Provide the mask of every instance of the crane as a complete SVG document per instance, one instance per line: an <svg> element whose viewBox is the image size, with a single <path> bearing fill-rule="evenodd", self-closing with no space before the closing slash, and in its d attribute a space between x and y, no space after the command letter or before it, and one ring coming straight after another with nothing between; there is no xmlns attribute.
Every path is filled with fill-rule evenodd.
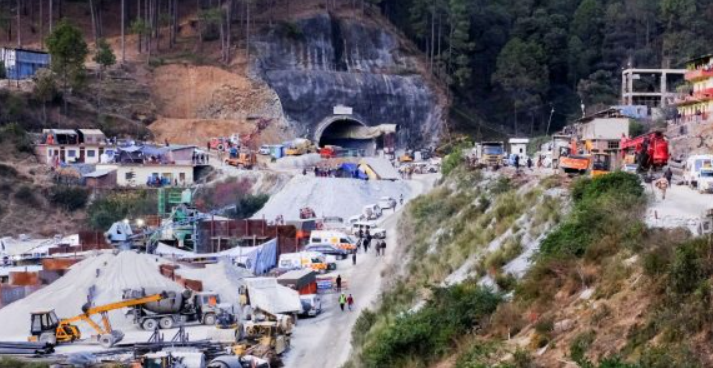
<svg viewBox="0 0 713 368"><path fill-rule="evenodd" d="M102 346L108 348L123 339L123 333L117 330L113 330L107 312L120 309L159 301L166 298L166 294L162 293L139 298L130 299L93 307L88 305L82 307L83 313L70 318L58 319L54 310L31 312L31 335L27 340L31 342L39 342L53 345L71 342L81 339L81 333L79 329L74 323L82 321L86 323L97 333L95 337ZM91 318L95 315L101 315L101 326Z"/></svg>

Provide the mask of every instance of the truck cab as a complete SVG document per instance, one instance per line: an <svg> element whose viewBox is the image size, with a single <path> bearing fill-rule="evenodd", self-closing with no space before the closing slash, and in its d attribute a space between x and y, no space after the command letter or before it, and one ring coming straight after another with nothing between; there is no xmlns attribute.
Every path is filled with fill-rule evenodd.
<svg viewBox="0 0 713 368"><path fill-rule="evenodd" d="M713 191L713 155L694 155L687 158L684 170L684 181L689 187L698 189L701 192Z"/></svg>
<svg viewBox="0 0 713 368"><path fill-rule="evenodd" d="M480 144L481 156L481 163L492 167L496 166L500 166L503 162L506 156L505 146L504 142L483 142Z"/></svg>

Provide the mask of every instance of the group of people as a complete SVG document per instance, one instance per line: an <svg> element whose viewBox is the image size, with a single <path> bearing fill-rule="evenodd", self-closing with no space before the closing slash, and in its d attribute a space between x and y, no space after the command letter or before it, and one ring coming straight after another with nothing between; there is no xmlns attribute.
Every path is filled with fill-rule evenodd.
<svg viewBox="0 0 713 368"><path fill-rule="evenodd" d="M368 229L364 232L361 228L357 234L359 238L357 246L357 251L360 245L362 246L365 254L366 254L369 248L372 244L373 237ZM380 240L376 240L374 244L377 256L384 255L386 246L386 241L382 239ZM401 202L403 204L403 198Z"/></svg>
<svg viewBox="0 0 713 368"><path fill-rule="evenodd" d="M344 311L347 304L349 311L352 311L353 307L354 301L352 294L347 295L342 292L342 280L341 275L338 275L336 279L336 284L337 292L341 293L338 300L341 310Z"/></svg>

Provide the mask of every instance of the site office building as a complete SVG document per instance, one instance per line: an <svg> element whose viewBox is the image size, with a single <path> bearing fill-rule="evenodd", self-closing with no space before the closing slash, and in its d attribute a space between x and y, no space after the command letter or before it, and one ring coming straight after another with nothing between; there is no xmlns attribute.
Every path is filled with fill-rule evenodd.
<svg viewBox="0 0 713 368"><path fill-rule="evenodd" d="M142 157L147 157L151 156L154 150L156 156L165 156L165 162L153 162L143 159L132 160L126 161L119 158L119 162L111 164L100 164L96 166L97 170L116 172L116 185L122 187L145 186L149 179L153 177L166 178L173 186L176 182L180 185L189 185L194 184L195 172L201 165L196 164L193 159L193 153L197 146L182 146L175 145L166 147L158 146L141 148L142 152Z"/></svg>
<svg viewBox="0 0 713 368"><path fill-rule="evenodd" d="M686 93L682 94L676 102L678 113L678 120L683 123L708 121L713 113L713 54L709 54L695 59L690 60L687 64L687 71L684 77L691 87Z"/></svg>
<svg viewBox="0 0 713 368"><path fill-rule="evenodd" d="M71 164L97 164L101 162L101 156L108 150L114 150L114 147L107 144L106 137L102 131L97 129L44 129L39 143L35 148L37 155L44 163L55 167L62 163Z"/></svg>
<svg viewBox="0 0 713 368"><path fill-rule="evenodd" d="M578 120L574 127L574 132L577 139L579 148L588 154L597 153L607 153L611 158L614 167L618 167L619 162L620 142L623 137L629 137L629 133L630 119L622 115L619 109L611 108L595 114L584 117Z"/></svg>

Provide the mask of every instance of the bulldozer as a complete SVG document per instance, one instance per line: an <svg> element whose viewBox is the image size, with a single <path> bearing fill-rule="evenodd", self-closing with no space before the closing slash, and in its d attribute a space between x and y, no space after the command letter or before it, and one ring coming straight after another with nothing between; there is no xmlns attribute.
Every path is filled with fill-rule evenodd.
<svg viewBox="0 0 713 368"><path fill-rule="evenodd" d="M108 318L108 312L120 309L159 301L165 298L164 294L156 294L148 296L94 307L86 304L82 307L83 313L69 318L59 319L54 310L38 311L31 313L31 327L28 341L54 345L73 342L82 339L81 333L75 322L84 321L98 334L92 337L105 348L109 348L123 339L124 335L121 331L113 329ZM101 315L101 326L91 318L95 315Z"/></svg>

